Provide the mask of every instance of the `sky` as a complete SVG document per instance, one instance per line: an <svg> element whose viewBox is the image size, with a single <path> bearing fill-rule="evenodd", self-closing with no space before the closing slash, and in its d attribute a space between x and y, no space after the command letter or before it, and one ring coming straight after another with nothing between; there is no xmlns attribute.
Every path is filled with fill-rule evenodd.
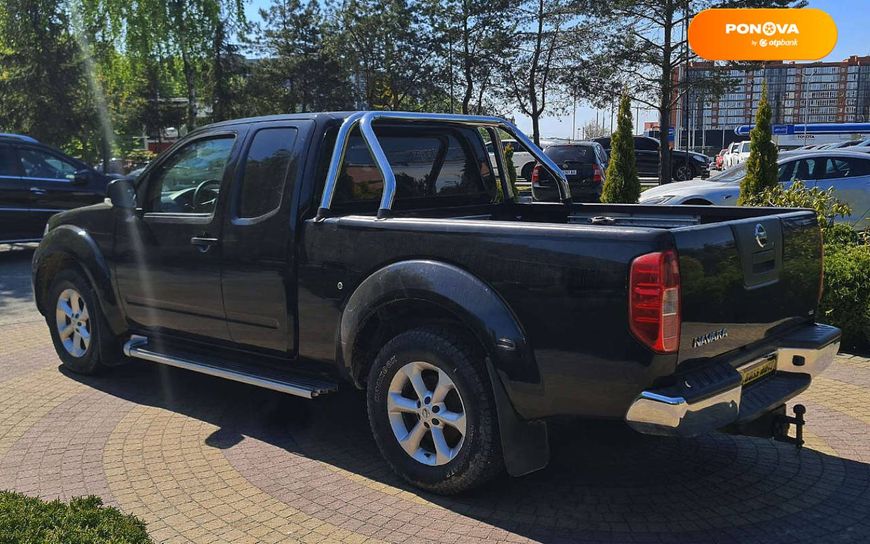
<svg viewBox="0 0 870 544"><path fill-rule="evenodd" d="M867 38L867 33L870 27L870 2L866 0L808 0L809 7L817 8L825 11L831 15L838 29L838 40L832 52L822 60L831 61L839 61L853 55L870 55L870 42ZM541 119L541 133L544 138L571 138L573 114L569 111L566 116L549 116ZM596 111L587 104L579 103L576 110L576 128L596 118ZM271 0L253 0L246 4L246 13L249 20L254 21L260 20L258 10L271 4ZM635 122L638 133L642 131L643 123L647 121L658 121L656 112L649 110L640 109L638 118ZM531 134L531 121L519 112L515 112L513 116L518 127L527 133ZM610 123L610 111L599 110L600 119L606 117L606 125Z"/></svg>

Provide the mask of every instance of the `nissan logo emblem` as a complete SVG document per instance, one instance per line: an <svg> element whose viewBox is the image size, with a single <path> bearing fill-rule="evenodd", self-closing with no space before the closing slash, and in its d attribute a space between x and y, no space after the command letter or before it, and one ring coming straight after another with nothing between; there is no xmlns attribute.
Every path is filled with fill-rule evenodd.
<svg viewBox="0 0 870 544"><path fill-rule="evenodd" d="M754 233L755 239L759 246L763 248L767 245L768 239L767 233L765 228L760 224L755 225Z"/></svg>

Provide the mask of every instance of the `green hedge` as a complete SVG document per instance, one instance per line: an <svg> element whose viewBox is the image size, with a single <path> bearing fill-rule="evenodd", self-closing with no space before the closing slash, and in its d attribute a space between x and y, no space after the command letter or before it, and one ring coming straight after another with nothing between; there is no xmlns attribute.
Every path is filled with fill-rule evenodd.
<svg viewBox="0 0 870 544"><path fill-rule="evenodd" d="M824 291L820 307L820 319L843 330L842 347L847 348L863 348L870 347L870 244L862 243L835 243L825 243L824 280Z"/></svg>
<svg viewBox="0 0 870 544"><path fill-rule="evenodd" d="M0 491L0 544L106 544L152 543L147 534L144 522L131 515L127 515L112 507L104 507L100 498L93 496L76 498L67 503L56 501L47 502L12 492Z"/></svg>

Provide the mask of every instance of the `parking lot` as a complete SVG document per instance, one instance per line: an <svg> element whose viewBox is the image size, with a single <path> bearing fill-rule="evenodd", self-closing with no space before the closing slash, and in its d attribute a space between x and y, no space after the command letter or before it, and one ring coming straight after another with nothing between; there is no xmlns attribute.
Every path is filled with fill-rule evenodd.
<svg viewBox="0 0 870 544"><path fill-rule="evenodd" d="M144 519L155 542L364 542L849 542L870 542L870 358L844 353L799 401L808 406L807 445L799 454L792 446L761 439L714 434L681 441L636 435L617 423L603 425L562 420L551 426L553 458L548 469L519 479L503 478L476 493L448 498L424 494L401 483L383 462L369 433L362 395L348 388L334 396L308 401L145 362L132 362L100 377L82 377L61 371L44 323L31 302L29 267L33 249L0 247L0 487L50 499L92 494Z"/></svg>

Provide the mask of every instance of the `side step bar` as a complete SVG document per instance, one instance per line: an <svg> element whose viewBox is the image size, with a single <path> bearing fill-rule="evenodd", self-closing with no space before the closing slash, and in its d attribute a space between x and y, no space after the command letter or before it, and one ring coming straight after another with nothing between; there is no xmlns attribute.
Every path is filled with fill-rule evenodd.
<svg viewBox="0 0 870 544"><path fill-rule="evenodd" d="M295 376L270 372L266 369L259 373L253 368L233 368L164 353L159 353L148 348L148 338L134 335L123 347L124 354L129 357L141 359L247 384L310 399L335 391L339 388L336 383L305 376Z"/></svg>

